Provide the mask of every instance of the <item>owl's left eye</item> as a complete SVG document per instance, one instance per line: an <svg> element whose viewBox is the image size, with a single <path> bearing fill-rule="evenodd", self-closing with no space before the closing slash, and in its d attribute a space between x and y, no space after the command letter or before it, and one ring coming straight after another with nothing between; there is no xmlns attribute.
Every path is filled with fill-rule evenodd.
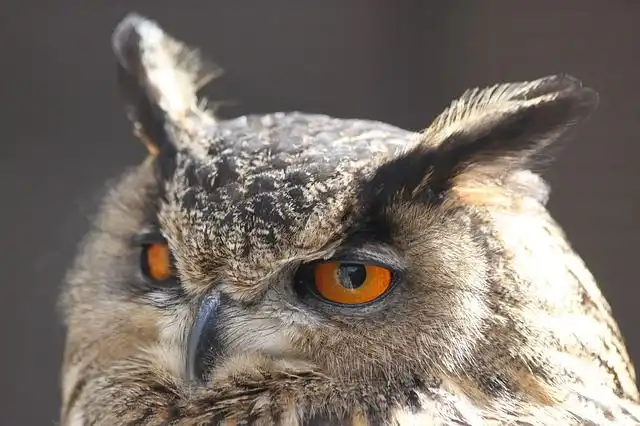
<svg viewBox="0 0 640 426"><path fill-rule="evenodd" d="M310 264L302 265L297 274L297 284L324 300L335 304L346 305L360 305L372 302L382 297L390 290L394 283L394 272L383 266L358 262L336 261L316 262Z"/></svg>

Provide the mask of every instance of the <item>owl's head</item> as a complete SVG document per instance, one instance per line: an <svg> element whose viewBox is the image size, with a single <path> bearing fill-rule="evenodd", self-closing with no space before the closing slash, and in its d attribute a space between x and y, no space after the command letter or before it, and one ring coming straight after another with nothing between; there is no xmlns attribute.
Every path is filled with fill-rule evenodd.
<svg viewBox="0 0 640 426"><path fill-rule="evenodd" d="M311 371L319 381L296 390L311 411L348 412L354 399L362 399L365 413L403 413L420 411L437 399L428 392L442 391L486 413L500 412L502 416L532 415L569 402L571 394L603 390L619 396L637 397L633 371L607 305L592 278L545 210L547 188L535 171L546 148L587 117L597 105L597 93L566 74L465 92L420 134L382 123L299 113L280 113L218 121L195 93L216 71L151 21L130 14L114 32L113 43L118 62L118 77L135 131L150 149L149 159L126 174L111 190L79 255L63 298L68 328L64 386L65 405L73 405L80 379L99 376L119 364L119 383L127 383L128 372L142 370L179 390L204 387L283 364L295 371ZM323 379L333 391L323 394Z"/></svg>

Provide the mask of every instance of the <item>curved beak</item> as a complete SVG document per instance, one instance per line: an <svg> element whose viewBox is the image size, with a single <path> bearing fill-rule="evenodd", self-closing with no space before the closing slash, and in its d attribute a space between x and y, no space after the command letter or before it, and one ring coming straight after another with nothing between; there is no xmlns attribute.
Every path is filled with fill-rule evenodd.
<svg viewBox="0 0 640 426"><path fill-rule="evenodd" d="M187 352L186 371L188 380L195 381L199 381L203 380L208 366L212 365L220 354L220 350L217 333L218 319L218 315L220 304L221 295L217 292L206 297L201 304L188 338Z"/></svg>

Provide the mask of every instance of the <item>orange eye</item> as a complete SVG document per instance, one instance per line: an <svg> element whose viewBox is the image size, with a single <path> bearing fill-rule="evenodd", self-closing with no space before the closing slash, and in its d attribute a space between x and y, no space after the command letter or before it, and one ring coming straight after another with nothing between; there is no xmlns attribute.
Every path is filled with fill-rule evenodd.
<svg viewBox="0 0 640 426"><path fill-rule="evenodd" d="M331 302L348 305L364 304L373 301L385 293L390 287L392 283L392 274L390 270L379 266L356 263L338 262L317 263L313 268L313 279L316 291L324 298Z"/></svg>
<svg viewBox="0 0 640 426"><path fill-rule="evenodd" d="M151 243L144 245L142 253L142 268L145 275L150 279L154 281L163 281L172 278L174 275L171 253L167 243Z"/></svg>

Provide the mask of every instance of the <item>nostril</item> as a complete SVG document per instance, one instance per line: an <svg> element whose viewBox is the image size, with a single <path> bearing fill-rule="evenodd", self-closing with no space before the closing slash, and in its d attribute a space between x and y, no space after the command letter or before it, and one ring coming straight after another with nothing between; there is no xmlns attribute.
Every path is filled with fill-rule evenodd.
<svg viewBox="0 0 640 426"><path fill-rule="evenodd" d="M194 323L189 334L187 348L187 362L186 369L188 381L202 381L208 365L212 365L220 351L217 336L217 320L220 303L220 295L216 293L206 297L202 302L199 309Z"/></svg>

